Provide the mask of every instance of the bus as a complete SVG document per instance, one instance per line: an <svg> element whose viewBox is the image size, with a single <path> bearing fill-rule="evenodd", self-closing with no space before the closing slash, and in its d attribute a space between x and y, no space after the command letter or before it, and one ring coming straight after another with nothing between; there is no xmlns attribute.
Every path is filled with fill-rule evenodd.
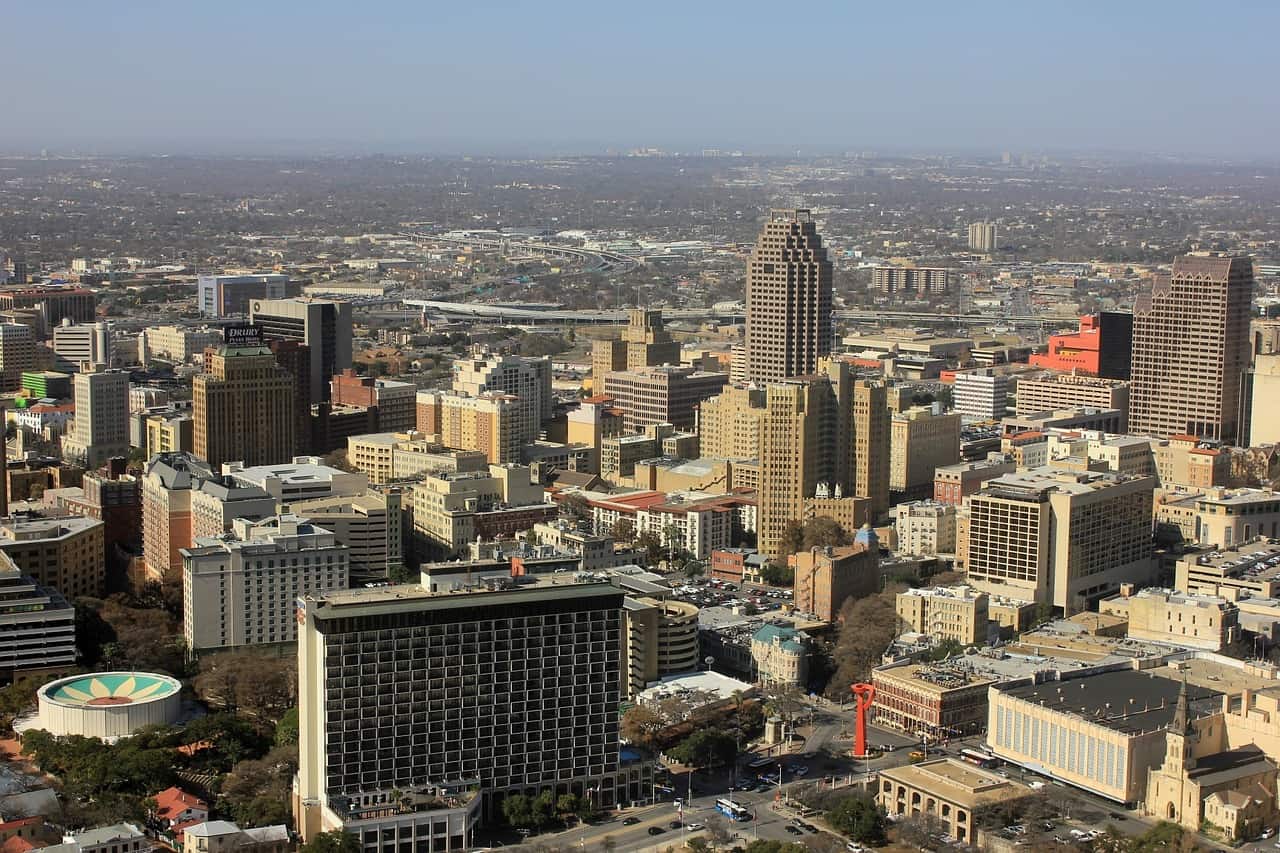
<svg viewBox="0 0 1280 853"><path fill-rule="evenodd" d="M729 799L717 799L715 806L716 810L720 812L733 821L743 821L750 818L750 811L745 807Z"/></svg>
<svg viewBox="0 0 1280 853"><path fill-rule="evenodd" d="M763 757L751 761L747 766L752 770L764 768L779 762L771 757Z"/></svg>
<svg viewBox="0 0 1280 853"><path fill-rule="evenodd" d="M986 769L990 769L999 766L999 761L995 756L988 752L966 748L961 750L960 755L963 760L970 763Z"/></svg>

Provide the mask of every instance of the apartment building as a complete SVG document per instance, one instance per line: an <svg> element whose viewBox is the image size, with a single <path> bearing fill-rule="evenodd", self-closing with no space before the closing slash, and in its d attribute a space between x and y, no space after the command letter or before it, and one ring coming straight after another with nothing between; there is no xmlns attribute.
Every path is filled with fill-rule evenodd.
<svg viewBox="0 0 1280 853"><path fill-rule="evenodd" d="M998 245L998 224L993 222L983 221L972 223L968 226L968 245L971 250L989 254L995 251Z"/></svg>
<svg viewBox="0 0 1280 853"><path fill-rule="evenodd" d="M405 432L415 429L416 424L416 400L417 386L411 383L357 375L353 369L347 369L332 377L330 385L332 402L335 406L346 405L377 409L378 430L388 433Z"/></svg>
<svg viewBox="0 0 1280 853"><path fill-rule="evenodd" d="M347 461L353 467L367 475L370 484L382 484L412 479L433 471L458 472L487 470L487 455L481 450L450 450L438 442L424 438L421 433L410 431L398 433L376 433L349 437Z"/></svg>
<svg viewBox="0 0 1280 853"><path fill-rule="evenodd" d="M22 513L0 519L0 549L24 575L30 576L37 585L55 590L69 601L82 596L101 597L105 594L106 584L104 556L104 522L76 515L50 516Z"/></svg>
<svg viewBox="0 0 1280 853"><path fill-rule="evenodd" d="M765 420L766 390L753 386L726 386L719 395L701 401L697 413L697 430L700 440L700 454L704 457L735 459L760 459L763 451L762 438Z"/></svg>
<svg viewBox="0 0 1280 853"><path fill-rule="evenodd" d="M560 574L517 585L497 580L488 585L431 591L429 586L401 586L304 597L298 604L300 761L295 786L295 816L304 841L323 831L344 828L367 841L366 850L388 853L429 838L432 850L468 850L478 822L499 817L502 795L553 790L593 797L601 809L651 795L652 778L645 764L628 765L619 753L617 710L622 680L623 591L607 582L578 583Z"/></svg>
<svg viewBox="0 0 1280 853"><path fill-rule="evenodd" d="M987 595L964 585L955 587L916 588L899 593L896 597L896 611L899 617L911 630L928 636L937 641L954 641L966 646L979 646L985 644L987 637L989 599Z"/></svg>
<svg viewBox="0 0 1280 853"><path fill-rule="evenodd" d="M192 328L181 326L155 326L143 330L146 347L151 356L161 358L177 364L187 364L202 358L206 348L219 346L223 341L223 332L219 329L206 327L200 328Z"/></svg>
<svg viewBox="0 0 1280 853"><path fill-rule="evenodd" d="M495 532L486 528L486 514L527 508L530 512L522 529L529 529L537 522L547 520L556 513L555 507L544 502L542 486L532 482L528 466L490 465L486 472L444 473L434 472L411 487L411 501L413 528L411 532L415 555L421 559L450 559L479 537L492 538ZM518 524L526 520L522 514L510 519Z"/></svg>
<svg viewBox="0 0 1280 853"><path fill-rule="evenodd" d="M454 375L451 389L456 393L474 398L489 394L498 394L520 398L528 403L534 423L535 436L540 424L551 419L553 405L551 361L549 357L530 357L492 352L481 347L474 349L469 358L456 360L453 364Z"/></svg>
<svg viewBox="0 0 1280 853"><path fill-rule="evenodd" d="M923 298L927 296L944 294L948 292L950 283L950 270L945 268L927 267L904 267L880 266L872 268L871 289L885 295L901 294Z"/></svg>
<svg viewBox="0 0 1280 853"><path fill-rule="evenodd" d="M896 550L899 554L929 556L957 554L957 506L934 501L918 501L897 505L895 527L898 538L898 546Z"/></svg>
<svg viewBox="0 0 1280 853"><path fill-rule="evenodd" d="M1154 480L1104 472L1066 471L1049 467L1005 475L990 481L970 498L966 563L969 582L983 592L1053 605L1070 614L1119 590L1121 583L1149 583L1154 571L1151 526Z"/></svg>
<svg viewBox="0 0 1280 853"><path fill-rule="evenodd" d="M1231 454L1215 442L1205 441L1189 435L1177 435L1164 440L1152 442L1156 471L1162 488L1181 486L1196 489L1205 489L1228 486L1231 475Z"/></svg>
<svg viewBox="0 0 1280 853"><path fill-rule="evenodd" d="M489 463L502 464L519 461L522 447L537 440L538 422L533 401L500 392L484 392L477 396L438 391L418 391L416 397L417 431L451 449L483 451Z"/></svg>
<svg viewBox="0 0 1280 853"><path fill-rule="evenodd" d="M349 549L337 541L333 533L292 515L280 515L261 521L238 519L233 523L233 537L197 537L191 547L183 549L183 629L187 646L193 653L251 645L290 643L297 639L296 601L301 597L348 589Z"/></svg>
<svg viewBox="0 0 1280 853"><path fill-rule="evenodd" d="M671 424L681 430L692 430L696 422L696 410L702 401L719 393L728 382L728 374L703 372L692 367L676 366L653 366L612 372L605 375L603 392L623 414L625 429L637 431L654 424Z"/></svg>
<svg viewBox="0 0 1280 853"><path fill-rule="evenodd" d="M204 477L193 483L190 499L192 540L203 537L216 537L232 531L235 519L261 520L275 515L279 504L279 498L268 493L261 486L240 482L227 475Z"/></svg>
<svg viewBox="0 0 1280 853"><path fill-rule="evenodd" d="M958 463L960 459L961 416L957 413L942 414L939 407L925 408L917 407L893 414L891 418L891 449L889 485L891 502L898 502L926 497L932 493L936 469Z"/></svg>
<svg viewBox="0 0 1280 853"><path fill-rule="evenodd" d="M29 326L12 323L0 323L0 391L7 393L19 390L22 386L22 373L37 369L34 334Z"/></svg>

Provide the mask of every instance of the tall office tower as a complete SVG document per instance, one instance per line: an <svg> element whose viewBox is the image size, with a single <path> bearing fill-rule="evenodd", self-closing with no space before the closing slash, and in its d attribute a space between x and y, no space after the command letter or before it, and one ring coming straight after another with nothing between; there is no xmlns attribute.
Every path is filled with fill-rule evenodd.
<svg viewBox="0 0 1280 853"><path fill-rule="evenodd" d="M1118 590L1121 583L1145 584L1153 580L1155 568L1151 536L1154 478L1102 472L1063 471L1049 467L1003 475L991 480L970 497L966 568L969 583L984 592L1061 607L1067 614L1081 610Z"/></svg>
<svg viewBox="0 0 1280 853"><path fill-rule="evenodd" d="M534 794L546 790L588 797L601 809L644 797L642 771L624 764L619 754L618 707L622 669L622 590L606 582L577 583L564 576L543 576L518 586L497 578L486 584L438 583L424 572L422 585L337 592L298 601L299 767L294 786L294 811L301 837L311 840L319 831L342 828L360 835L377 853L396 853L401 849L463 851L473 847L472 832L482 818L500 818L500 800L507 794Z"/></svg>
<svg viewBox="0 0 1280 853"><path fill-rule="evenodd" d="M111 351L110 324L106 322L75 324L68 318L64 318L62 322L53 328L53 349L55 356L55 369L65 372L77 372L84 363L109 367L112 355Z"/></svg>
<svg viewBox="0 0 1280 853"><path fill-rule="evenodd" d="M497 392L518 397L529 402L539 424L551 419L553 407L551 360L547 357L528 357L496 353L477 346L468 358L456 360L453 365L454 374L452 387L454 391L476 397L487 392Z"/></svg>
<svg viewBox="0 0 1280 853"><path fill-rule="evenodd" d="M883 517L890 507L889 496L891 457L891 414L888 407L887 388L881 384L860 379L852 384L852 435L853 455L852 488L853 494L870 499L869 512L873 521Z"/></svg>
<svg viewBox="0 0 1280 853"><path fill-rule="evenodd" d="M998 227L995 222L984 222L970 223L968 230L968 245L971 250L987 253L995 252L998 244Z"/></svg>
<svg viewBox="0 0 1280 853"><path fill-rule="evenodd" d="M1149 292L1138 295L1134 316L1129 428L1132 433L1165 437L1183 434L1235 443L1246 425L1239 424L1241 385L1251 357L1249 327L1253 293L1252 263L1248 258L1199 254L1177 257L1171 276L1158 278Z"/></svg>
<svg viewBox="0 0 1280 853"><path fill-rule="evenodd" d="M907 267L892 267L887 266L872 268L872 289L884 294L909 293L922 297L932 294L943 294L948 293L950 270L943 268Z"/></svg>
<svg viewBox="0 0 1280 853"><path fill-rule="evenodd" d="M773 210L755 245L748 265L746 291L746 349L748 378L757 381L771 381L814 374L819 359L829 355L832 345L832 267L809 210Z"/></svg>
<svg viewBox="0 0 1280 853"><path fill-rule="evenodd" d="M661 310L634 308L628 310L628 326L622 331L621 340L602 340L593 342L592 361L593 389L598 393L602 390L605 374L616 371L663 365L678 365L680 361L680 346L665 329Z"/></svg>
<svg viewBox="0 0 1280 853"><path fill-rule="evenodd" d="M88 469L97 468L114 456L127 456L130 448L128 417L129 375L123 371L101 371L91 370L76 375L74 382L75 419L73 432L63 439L64 457L81 461Z"/></svg>
<svg viewBox="0 0 1280 853"><path fill-rule="evenodd" d="M330 400L330 378L352 365L352 317L350 303L300 299L265 299L252 301L249 307L250 323L261 328L264 341L296 341L307 345L310 358L310 393L312 403Z"/></svg>
<svg viewBox="0 0 1280 853"><path fill-rule="evenodd" d="M279 365L270 349L258 346L238 347L222 346L210 358L210 371L193 378L193 409L195 454L216 467L225 462L241 461L249 465L275 464L292 460L296 444L295 388L293 378Z"/></svg>
<svg viewBox="0 0 1280 853"><path fill-rule="evenodd" d="M197 286L197 306L202 315L208 317L224 317L249 314L252 300L269 300L282 299L288 296L289 276L284 274L251 274L247 275L221 275L199 276Z"/></svg>
<svg viewBox="0 0 1280 853"><path fill-rule="evenodd" d="M957 413L944 414L931 408L917 407L891 415L891 457L889 485L891 499L896 503L924 498L932 495L936 468L953 464L960 462L961 416Z"/></svg>
<svg viewBox="0 0 1280 853"><path fill-rule="evenodd" d="M0 326L0 392L11 392L19 390L22 386L22 372L36 370L36 355L34 337L30 327L23 325L3 322Z"/></svg>
<svg viewBox="0 0 1280 853"><path fill-rule="evenodd" d="M311 410L312 403L310 373L310 349L304 344L297 341L273 340L265 342L275 357L277 364L289 374L292 382L296 425L295 430L295 453L300 456L310 452Z"/></svg>
<svg viewBox="0 0 1280 853"><path fill-rule="evenodd" d="M758 387L728 386L717 396L703 401L698 408L697 430L699 437L699 452L702 457L757 460L762 457L762 440L766 409L766 391Z"/></svg>
<svg viewBox="0 0 1280 853"><path fill-rule="evenodd" d="M805 519L805 502L816 495L820 484L842 490L846 484L830 484L837 457L831 442L838 403L830 381L822 377L790 380L768 385L766 391L759 496L758 543L760 551L771 557L781 556L781 541L788 522Z"/></svg>
<svg viewBox="0 0 1280 853"><path fill-rule="evenodd" d="M612 399L616 407L623 412L625 425L628 430L639 431L652 424L669 423L681 430L692 429L695 423L697 406L704 400L718 393L728 382L728 374L704 372L691 367L673 366L668 365L613 372L605 375L604 394Z"/></svg>

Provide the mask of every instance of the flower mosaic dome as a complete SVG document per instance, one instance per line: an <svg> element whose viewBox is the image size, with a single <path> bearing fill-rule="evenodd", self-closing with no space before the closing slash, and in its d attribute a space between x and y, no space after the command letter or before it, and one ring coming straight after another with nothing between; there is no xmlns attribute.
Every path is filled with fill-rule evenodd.
<svg viewBox="0 0 1280 853"><path fill-rule="evenodd" d="M114 673L101 673L74 677L55 682L45 688L49 699L56 703L71 706L88 706L92 707L126 705L164 697L176 693L180 688L180 684L168 676L144 673L118 672Z"/></svg>

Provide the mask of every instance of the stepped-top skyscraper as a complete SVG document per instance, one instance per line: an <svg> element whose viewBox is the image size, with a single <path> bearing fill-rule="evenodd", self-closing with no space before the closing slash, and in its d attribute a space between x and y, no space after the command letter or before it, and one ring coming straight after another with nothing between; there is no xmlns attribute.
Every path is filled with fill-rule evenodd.
<svg viewBox="0 0 1280 853"><path fill-rule="evenodd" d="M1252 263L1249 258L1204 254L1178 256L1170 276L1157 278L1150 291L1139 295L1134 310L1129 428L1132 433L1164 437L1185 434L1232 443L1240 439L1239 411L1241 380L1250 363L1249 329L1253 287Z"/></svg>
<svg viewBox="0 0 1280 853"><path fill-rule="evenodd" d="M830 354L832 343L832 267L809 209L773 210L753 249L747 272L746 297L746 378L755 381L771 381L814 374L819 359Z"/></svg>

